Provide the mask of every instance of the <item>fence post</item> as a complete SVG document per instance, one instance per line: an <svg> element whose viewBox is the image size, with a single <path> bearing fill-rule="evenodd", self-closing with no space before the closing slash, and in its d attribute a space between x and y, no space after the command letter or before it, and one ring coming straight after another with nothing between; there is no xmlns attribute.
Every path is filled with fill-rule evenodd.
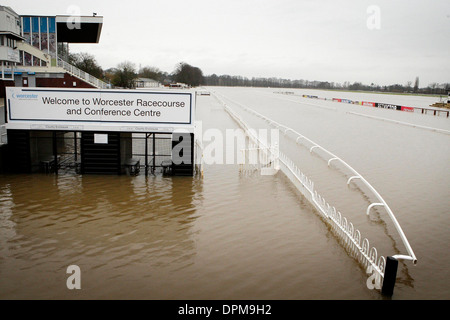
<svg viewBox="0 0 450 320"><path fill-rule="evenodd" d="M398 267L398 260L393 257L389 256L388 256L386 260L386 265L384 274L384 278L382 287L382 291L381 291L383 295L392 296L396 280L397 271Z"/></svg>

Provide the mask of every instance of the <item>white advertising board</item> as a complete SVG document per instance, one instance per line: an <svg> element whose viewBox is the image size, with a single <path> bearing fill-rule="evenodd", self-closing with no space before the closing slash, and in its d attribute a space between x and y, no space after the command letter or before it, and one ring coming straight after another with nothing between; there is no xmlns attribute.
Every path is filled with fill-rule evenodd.
<svg viewBox="0 0 450 320"><path fill-rule="evenodd" d="M132 90L69 89L57 88L40 88L6 87L7 129L58 130L90 131L95 130L111 131L150 132L160 131L169 132L181 128L192 131L194 126L195 102L195 92L172 90L162 90L154 91Z"/></svg>

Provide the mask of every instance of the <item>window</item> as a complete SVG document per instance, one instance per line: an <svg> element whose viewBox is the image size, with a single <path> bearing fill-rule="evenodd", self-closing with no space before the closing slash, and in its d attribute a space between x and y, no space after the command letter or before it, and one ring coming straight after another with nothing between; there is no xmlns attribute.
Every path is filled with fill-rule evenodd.
<svg viewBox="0 0 450 320"><path fill-rule="evenodd" d="M48 32L47 23L47 17L40 17L40 32L42 33L46 33Z"/></svg>
<svg viewBox="0 0 450 320"><path fill-rule="evenodd" d="M39 17L32 17L32 32L35 33L39 32Z"/></svg>
<svg viewBox="0 0 450 320"><path fill-rule="evenodd" d="M26 33L27 33L31 32L30 21L30 17L23 17L23 32Z"/></svg>
<svg viewBox="0 0 450 320"><path fill-rule="evenodd" d="M40 46L41 50L42 50L47 53L49 52L48 33L48 28L47 17L40 17Z"/></svg>
<svg viewBox="0 0 450 320"><path fill-rule="evenodd" d="M49 31L50 33L54 33L56 32L56 28L55 17L51 17L47 18L49 19Z"/></svg>

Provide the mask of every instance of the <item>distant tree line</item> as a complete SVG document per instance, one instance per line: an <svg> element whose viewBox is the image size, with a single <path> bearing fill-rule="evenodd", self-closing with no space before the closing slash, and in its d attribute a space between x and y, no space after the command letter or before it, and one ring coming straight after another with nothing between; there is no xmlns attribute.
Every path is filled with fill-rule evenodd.
<svg viewBox="0 0 450 320"><path fill-rule="evenodd" d="M371 83L370 85L359 82L355 82L351 83L347 81L343 83L324 81L292 80L272 77L268 78L255 77L249 78L241 76L219 75L215 74L204 76L201 69L184 62L178 63L172 73L164 72L155 67L147 66L138 69L134 63L127 61L120 63L116 67L103 70L97 62L94 56L88 53L76 53L74 54L69 54L69 62L84 71L116 87L129 88L134 88L136 79L140 77L152 79L163 84L177 83L183 83L193 87L202 85L211 86L231 86L254 87L293 88L329 89L338 90L372 91L381 92L406 93L431 94L442 94L446 95L450 88L450 83L432 83L425 87L419 87L419 77L415 77L414 84L411 80L404 84L395 84L386 86L382 86Z"/></svg>
<svg viewBox="0 0 450 320"><path fill-rule="evenodd" d="M450 83L430 83L427 87L419 88L419 79L417 76L413 87L411 81L408 81L405 85L397 84L386 86L382 86L372 83L369 85L358 82L351 83L347 81L341 84L336 82L321 81L296 80L277 78L273 77L269 78L249 78L240 76L220 75L221 76L214 74L204 77L204 85L209 86L232 86L255 87L291 88L333 89L338 90L374 91L381 92L403 93L440 94L446 94L450 89Z"/></svg>

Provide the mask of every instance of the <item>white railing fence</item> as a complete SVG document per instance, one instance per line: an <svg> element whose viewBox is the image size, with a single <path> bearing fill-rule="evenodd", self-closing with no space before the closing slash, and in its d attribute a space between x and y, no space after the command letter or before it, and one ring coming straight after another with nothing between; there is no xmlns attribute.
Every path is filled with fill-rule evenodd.
<svg viewBox="0 0 450 320"><path fill-rule="evenodd" d="M378 257L378 253L375 247L370 247L368 238L362 239L360 231L338 211L323 198L314 187L314 183L298 168L294 162L281 152L278 152L279 160L279 168L297 188L314 206L319 212L326 222L331 225L333 231L337 236L346 250L358 261L363 265L367 273L371 275L367 282L367 286L371 288L381 289L386 270L386 259L382 256ZM397 259L409 260L416 264L417 259L408 241L392 211L381 196L369 182L365 179L354 169L340 158L294 130L268 118L257 112L239 103L227 98L235 104L254 115L255 115L282 131L286 135L291 133L294 137L296 142L305 141L309 143L309 151L312 153L315 149L320 150L327 156L327 160L329 167L332 161L338 161L349 171L351 175L347 182L348 185L353 179L359 179L370 189L378 200L378 202L372 203L367 208L366 214L370 214L370 209L375 206L383 206L394 224L403 242L408 253L407 255L393 255L392 258ZM216 98L221 102L225 109L231 116L245 131L251 139L252 132L241 118L220 98L215 94ZM385 286L393 286L385 290L385 292L392 292L395 281L395 274L394 276L394 282ZM395 265L395 273L397 270ZM390 274L389 278L393 278Z"/></svg>
<svg viewBox="0 0 450 320"><path fill-rule="evenodd" d="M249 140L249 148L241 150L244 154L244 162L241 166L241 170L245 170L249 168L245 166L250 165L250 168L260 170L262 175L274 175L279 169L279 149L276 141L272 144L270 144L266 141L264 141L257 135L256 130L252 130L242 119L219 98L215 96L222 104L227 112L240 126L244 131Z"/></svg>

